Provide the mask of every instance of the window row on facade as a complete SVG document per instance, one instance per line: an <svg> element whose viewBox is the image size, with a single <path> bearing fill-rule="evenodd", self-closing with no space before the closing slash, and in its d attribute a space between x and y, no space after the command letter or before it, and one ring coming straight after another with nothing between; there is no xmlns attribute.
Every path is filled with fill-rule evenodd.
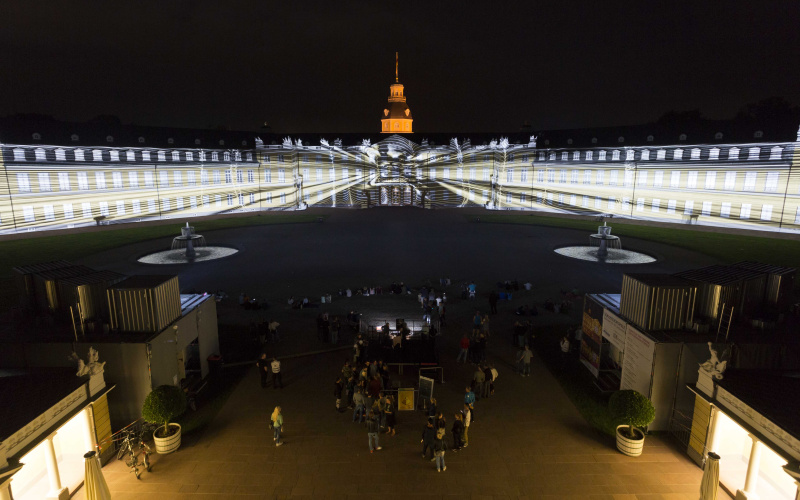
<svg viewBox="0 0 800 500"><path fill-rule="evenodd" d="M286 205L287 196L285 192L275 193L269 192L263 193L260 200L255 192L186 196L108 201L103 201L32 205L21 205L21 222L29 223L63 221L69 222L75 219L93 219L98 216L116 218L123 218L131 216L160 215L186 210L201 210L205 211L228 210L261 202L270 205L275 204Z"/></svg>
<svg viewBox="0 0 800 500"><path fill-rule="evenodd" d="M784 147L776 146L769 148L756 146L743 148L732 146L724 149L719 147L703 148L687 148L635 149L590 150L582 151L573 150L569 151L538 151L538 161L653 161L716 160L738 161L744 159L749 161L768 160L783 160Z"/></svg>
<svg viewBox="0 0 800 500"><path fill-rule="evenodd" d="M159 162L202 161L242 161L253 162L253 152L246 152L243 156L241 151L236 150L232 151L176 150L152 150L85 149L79 148L70 149L58 148L51 149L39 148L22 148L18 147L11 149L13 162L38 162L61 161L92 162L148 162L155 161Z"/></svg>

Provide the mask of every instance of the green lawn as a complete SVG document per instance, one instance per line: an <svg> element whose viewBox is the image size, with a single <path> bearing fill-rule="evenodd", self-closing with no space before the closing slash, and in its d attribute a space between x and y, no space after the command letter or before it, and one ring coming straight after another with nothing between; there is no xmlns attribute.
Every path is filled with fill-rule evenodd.
<svg viewBox="0 0 800 500"><path fill-rule="evenodd" d="M622 220L612 220L609 225L613 225L613 234L622 237L643 239L688 249L714 257L724 262L731 263L744 260L750 260L789 267L800 268L800 239L791 240L766 237L749 236L682 229L678 227L655 227L626 223ZM549 226L579 229L594 233L599 223L595 220L578 220L534 214L481 214L481 222Z"/></svg>
<svg viewBox="0 0 800 500"><path fill-rule="evenodd" d="M72 234L37 237L6 241L0 241L0 310L7 310L18 302L17 293L13 280L13 266L39 263L57 260L72 260L103 251L137 242L178 235L183 222L177 218L174 222L156 226L130 228L124 224L106 227L104 231L92 232L77 232ZM306 213L288 213L273 213L264 216L232 217L208 220L200 219L192 222L198 235L214 230L259 225L315 222L320 216Z"/></svg>

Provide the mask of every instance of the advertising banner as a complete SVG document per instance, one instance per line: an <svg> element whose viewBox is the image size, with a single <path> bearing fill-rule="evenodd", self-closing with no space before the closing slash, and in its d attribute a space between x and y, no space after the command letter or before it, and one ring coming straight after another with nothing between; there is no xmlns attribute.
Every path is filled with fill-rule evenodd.
<svg viewBox="0 0 800 500"><path fill-rule="evenodd" d="M650 399L651 396L651 384L655 346L655 341L631 325L627 324L621 382L621 390L633 389Z"/></svg>
<svg viewBox="0 0 800 500"><path fill-rule="evenodd" d="M627 323L607 308L604 311L602 325L602 337L608 340L616 348L624 352L625 347L625 343Z"/></svg>
<svg viewBox="0 0 800 500"><path fill-rule="evenodd" d="M413 411L415 408L415 400L414 402L415 388L398 388L398 398L397 402L398 406L398 411Z"/></svg>
<svg viewBox="0 0 800 500"><path fill-rule="evenodd" d="M602 321L604 308L587 296L584 301L584 306L582 326L583 334L580 349L580 360L595 377L599 376L602 340Z"/></svg>

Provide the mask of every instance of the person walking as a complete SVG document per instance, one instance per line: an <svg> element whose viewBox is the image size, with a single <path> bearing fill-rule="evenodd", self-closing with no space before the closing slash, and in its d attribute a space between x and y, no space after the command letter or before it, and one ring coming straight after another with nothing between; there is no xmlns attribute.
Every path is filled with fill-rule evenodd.
<svg viewBox="0 0 800 500"><path fill-rule="evenodd" d="M271 426L273 430L273 439L278 447L282 445L281 436L283 424L283 420L282 411L280 406L276 406L271 416Z"/></svg>
<svg viewBox="0 0 800 500"><path fill-rule="evenodd" d="M456 452L460 450L463 446L464 425L462 412L456 412L454 416L454 422L451 431L453 435L453 451Z"/></svg>
<svg viewBox="0 0 800 500"><path fill-rule="evenodd" d="M523 367L523 371L522 376L529 377L530 375L531 363L532 353L528 345L525 345L522 355Z"/></svg>
<svg viewBox="0 0 800 500"><path fill-rule="evenodd" d="M434 456L436 460L437 471L442 472L446 470L445 459L444 461L445 452L447 448L447 444L445 438L445 430L446 429L442 428L437 430L436 436L434 440L433 446L434 450Z"/></svg>
<svg viewBox="0 0 800 500"><path fill-rule="evenodd" d="M422 458L427 458L427 451L430 450L431 462L435 460L433 445L436 433L436 430L433 425L433 422L429 420L427 423L425 428L423 429L421 442L423 446L422 451Z"/></svg>
<svg viewBox="0 0 800 500"><path fill-rule="evenodd" d="M463 412L463 423L464 427L463 440L463 448L468 447L468 434L469 428L472 422L472 412L469 404L465 404Z"/></svg>
<svg viewBox="0 0 800 500"><path fill-rule="evenodd" d="M269 375L269 363L266 353L262 353L259 359L256 364L258 366L258 370L260 374L261 382L261 387L266 389Z"/></svg>
<svg viewBox="0 0 800 500"><path fill-rule="evenodd" d="M457 358L456 362L459 363L463 355L463 362L466 363L468 359L468 354L470 346L470 340L467 334L464 334L460 342L460 351Z"/></svg>
<svg viewBox="0 0 800 500"><path fill-rule="evenodd" d="M367 419L367 428L369 448L371 453L377 450L381 450L382 448L379 444L379 423L377 420L374 412L371 410Z"/></svg>
<svg viewBox="0 0 800 500"><path fill-rule="evenodd" d="M275 357L271 361L272 383L273 389L277 388L279 384L281 390L283 387L282 383L281 368L281 364L279 360Z"/></svg>

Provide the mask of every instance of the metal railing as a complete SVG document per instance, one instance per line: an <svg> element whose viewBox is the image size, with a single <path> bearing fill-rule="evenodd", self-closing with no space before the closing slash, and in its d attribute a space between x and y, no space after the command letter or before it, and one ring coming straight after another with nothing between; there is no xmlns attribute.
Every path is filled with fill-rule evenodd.
<svg viewBox="0 0 800 500"><path fill-rule="evenodd" d="M673 409L669 422L669 434L678 442L685 447L689 446L692 424L692 417L687 415L676 409Z"/></svg>

